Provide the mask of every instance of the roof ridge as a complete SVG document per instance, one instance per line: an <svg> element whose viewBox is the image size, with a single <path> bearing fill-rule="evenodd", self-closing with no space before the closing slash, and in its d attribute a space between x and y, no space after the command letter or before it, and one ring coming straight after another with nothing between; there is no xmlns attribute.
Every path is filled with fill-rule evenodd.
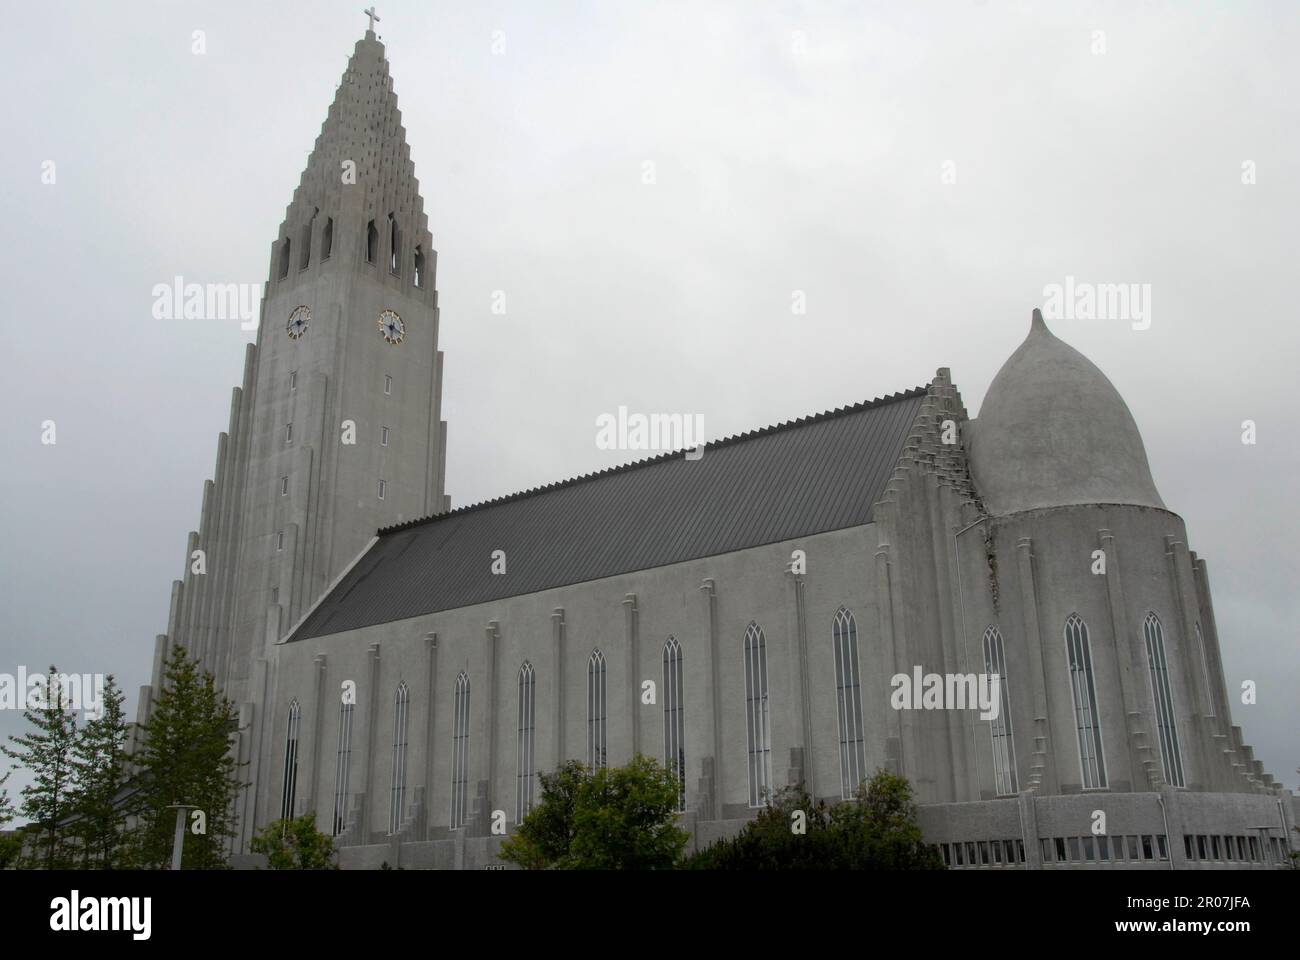
<svg viewBox="0 0 1300 960"><path fill-rule="evenodd" d="M379 528L375 536L384 536L445 519L462 516L481 510L594 480L601 477L628 472L681 456L685 450L675 450L599 470L466 505L447 512L431 514ZM789 421L765 426L703 444L704 449L715 449L736 444L751 439L789 430L923 395L929 390L932 382L902 391Z"/></svg>

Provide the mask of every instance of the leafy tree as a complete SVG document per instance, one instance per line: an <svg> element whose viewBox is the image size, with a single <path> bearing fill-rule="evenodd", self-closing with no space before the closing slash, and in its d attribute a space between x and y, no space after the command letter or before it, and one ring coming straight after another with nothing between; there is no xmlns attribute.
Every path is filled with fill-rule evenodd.
<svg viewBox="0 0 1300 960"><path fill-rule="evenodd" d="M653 759L638 755L627 766L590 771L582 764L572 760L553 773L541 775L542 799L503 847L499 857L528 869L670 869L678 862L690 835L675 824L679 784L674 774Z"/></svg>
<svg viewBox="0 0 1300 960"><path fill-rule="evenodd" d="M252 852L266 854L270 868L276 870L324 870L339 869L334 859L335 853L333 838L317 829L314 811L297 818L277 820L267 825L251 841Z"/></svg>
<svg viewBox="0 0 1300 960"><path fill-rule="evenodd" d="M16 831L0 836L0 870L7 869L17 858L21 852L22 840L22 831ZM14 819L15 813L11 800L3 786L12 773L6 772L0 779L0 831Z"/></svg>
<svg viewBox="0 0 1300 960"><path fill-rule="evenodd" d="M76 718L69 708L68 693L54 666L50 666L39 706L33 710L30 698L23 717L36 729L31 733L7 738L17 747L0 746L0 751L33 774L34 781L22 789L21 813L35 825L34 862L50 869L69 866L69 844L59 835L60 824L72 810L72 752L76 737Z"/></svg>
<svg viewBox="0 0 1300 960"><path fill-rule="evenodd" d="M854 800L833 805L812 799L802 786L780 789L770 803L734 837L719 841L688 858L684 866L691 869L739 870L835 870L839 869L882 870L944 869L937 847L925 843L916 820L917 811L909 782L882 769L860 786Z"/></svg>
<svg viewBox="0 0 1300 960"><path fill-rule="evenodd" d="M140 769L139 824L134 837L133 861L141 867L158 869L170 864L177 813L170 805L185 804L203 812L207 828L200 835L188 830L184 837L182 867L186 869L213 869L227 867L227 841L235 835L234 801L244 785L237 780L238 766L230 751L230 736L238 721L232 702L216 691L213 678L177 644L164 662L162 690L143 729L143 744L134 758Z"/></svg>
<svg viewBox="0 0 1300 960"><path fill-rule="evenodd" d="M88 720L75 740L72 751L73 778L72 803L75 819L69 830L80 840L83 863L88 868L111 869L118 865L118 854L123 842L123 822L127 811L118 797L127 781L126 748L127 727L123 708L124 694L117 688L114 676L108 675L103 695L103 713L97 718Z"/></svg>

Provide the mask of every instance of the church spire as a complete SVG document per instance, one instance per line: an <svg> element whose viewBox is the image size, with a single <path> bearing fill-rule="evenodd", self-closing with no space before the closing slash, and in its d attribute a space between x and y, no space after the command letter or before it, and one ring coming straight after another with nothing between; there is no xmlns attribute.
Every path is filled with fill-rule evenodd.
<svg viewBox="0 0 1300 960"><path fill-rule="evenodd" d="M373 19L363 38L356 43L282 224L280 238L294 238L311 223L318 211L335 219L334 234L344 238L362 238L355 243L363 244L371 230L380 240L376 247L387 249L393 236L403 238L402 249L412 251L418 247L427 255L432 249L431 238L384 47L374 34L373 23L379 20L372 7L364 12Z"/></svg>

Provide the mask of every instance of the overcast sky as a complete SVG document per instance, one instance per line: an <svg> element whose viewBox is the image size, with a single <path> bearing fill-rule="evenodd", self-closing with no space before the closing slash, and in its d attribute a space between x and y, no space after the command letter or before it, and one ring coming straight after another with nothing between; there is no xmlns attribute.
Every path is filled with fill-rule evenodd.
<svg viewBox="0 0 1300 960"><path fill-rule="evenodd" d="M1259 703L1232 711L1269 771L1294 788L1300 760L1296 700L1300 678L1296 391L1300 138L1297 105L1300 7L1293 3L1052 3L544 2L387 2L380 25L437 252L449 430L447 484L455 506L594 470L629 458L595 447L595 416L616 409L703 414L706 437L718 437L913 387L948 365L972 415L999 366L1022 340L1047 283L1150 283L1151 328L1120 320L1056 320L1052 329L1095 361L1123 393L1143 433L1158 489L1209 565L1229 690L1255 679ZM154 321L151 288L174 278L217 283L264 281L271 244L364 21L361 2L66 3L6 7L0 163L3 376L0 380L0 667L116 672L135 703L200 504L250 334L235 321ZM21 714L3 711L0 735L21 730ZM40 444L42 421L57 422L57 445ZM1257 421L1258 443L1242 445L1242 420ZM494 290L506 291L506 315L491 313ZM807 313L791 314L793 291L805 291ZM194 30L205 31L206 53L192 53Z"/></svg>

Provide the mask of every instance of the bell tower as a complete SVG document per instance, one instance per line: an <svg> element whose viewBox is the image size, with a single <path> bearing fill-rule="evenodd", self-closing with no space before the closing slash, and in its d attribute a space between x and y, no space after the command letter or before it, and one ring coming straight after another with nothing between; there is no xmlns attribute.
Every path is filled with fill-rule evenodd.
<svg viewBox="0 0 1300 960"><path fill-rule="evenodd" d="M438 349L439 318L435 253L383 46L372 28L357 42L272 247L256 342L247 348L243 382L233 390L229 430L219 436L215 477L205 484L199 529L189 534L184 578L173 583L167 633L156 638L152 688L142 691L140 720L147 719L165 650L176 642L198 657L240 709L239 751L254 779L265 698L276 682L270 649L355 559L380 527L450 509L444 490L445 424L441 419L442 355Z"/></svg>

